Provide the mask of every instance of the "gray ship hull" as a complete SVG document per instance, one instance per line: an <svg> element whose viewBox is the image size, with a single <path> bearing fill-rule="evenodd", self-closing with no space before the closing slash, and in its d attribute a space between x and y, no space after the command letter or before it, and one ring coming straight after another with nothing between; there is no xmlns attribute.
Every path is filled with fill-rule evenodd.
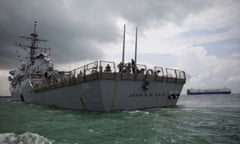
<svg viewBox="0 0 240 144"><path fill-rule="evenodd" d="M161 107L172 106L176 105L180 93L185 82L185 80L169 79L165 78L160 80L148 80L147 84L147 88L143 88L145 84L145 79L138 79L134 80L130 79L116 78L112 79L108 76L104 77L94 79L80 82L75 82L66 86L50 88L47 90L35 92L28 81L25 85L22 92L22 98L24 102L29 103L39 104L59 107L69 109L87 110L94 111L108 111L129 110Z"/></svg>

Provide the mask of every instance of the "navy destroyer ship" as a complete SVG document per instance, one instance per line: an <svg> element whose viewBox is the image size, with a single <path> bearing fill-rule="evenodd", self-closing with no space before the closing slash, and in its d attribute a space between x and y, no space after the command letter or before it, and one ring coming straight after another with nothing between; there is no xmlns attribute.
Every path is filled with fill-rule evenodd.
<svg viewBox="0 0 240 144"><path fill-rule="evenodd" d="M47 47L40 47L40 43L48 41L39 38L36 30L37 22L34 22L34 31L28 36L19 36L19 38L30 41L30 45L24 45L20 43L16 44L27 52L28 56L25 60L21 61L21 65L16 69L10 71L9 82L10 80L10 92L13 98L13 99L28 103L45 105L68 109L86 110L95 111L107 111L130 110L171 106L177 105L176 104L186 80L185 72L184 71L156 66L151 69L144 65L137 63L137 27L136 30L135 55L135 59L127 63L124 61L125 49L125 26L124 24L123 41L123 51L122 60L118 65L114 62L99 60L68 71L61 71L54 69L54 66L50 59L50 56L48 52L51 49Z"/></svg>

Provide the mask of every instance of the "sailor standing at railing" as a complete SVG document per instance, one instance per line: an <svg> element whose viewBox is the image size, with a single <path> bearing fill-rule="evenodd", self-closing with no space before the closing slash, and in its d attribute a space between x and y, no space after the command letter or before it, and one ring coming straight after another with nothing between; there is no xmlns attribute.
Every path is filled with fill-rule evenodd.
<svg viewBox="0 0 240 144"><path fill-rule="evenodd" d="M107 66L105 68L104 72L112 72L111 67L108 63Z"/></svg>

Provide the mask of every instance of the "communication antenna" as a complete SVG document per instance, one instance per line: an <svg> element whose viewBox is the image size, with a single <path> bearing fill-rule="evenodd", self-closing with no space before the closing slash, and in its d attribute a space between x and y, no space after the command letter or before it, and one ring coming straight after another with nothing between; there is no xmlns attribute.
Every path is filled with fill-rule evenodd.
<svg viewBox="0 0 240 144"><path fill-rule="evenodd" d="M124 23L124 27L123 38L123 45L122 58L122 64L124 64L125 50L125 37L126 25Z"/></svg>
<svg viewBox="0 0 240 144"><path fill-rule="evenodd" d="M137 64L137 36L138 28L136 26L136 33L135 46L135 64Z"/></svg>

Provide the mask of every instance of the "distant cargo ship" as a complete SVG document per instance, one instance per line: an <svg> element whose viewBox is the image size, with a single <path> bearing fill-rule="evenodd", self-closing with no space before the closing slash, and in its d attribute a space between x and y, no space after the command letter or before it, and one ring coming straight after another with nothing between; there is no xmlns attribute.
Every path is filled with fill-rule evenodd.
<svg viewBox="0 0 240 144"><path fill-rule="evenodd" d="M231 89L227 88L215 89L196 89L190 88L192 89L187 89L187 95L194 95L209 94L231 94Z"/></svg>

